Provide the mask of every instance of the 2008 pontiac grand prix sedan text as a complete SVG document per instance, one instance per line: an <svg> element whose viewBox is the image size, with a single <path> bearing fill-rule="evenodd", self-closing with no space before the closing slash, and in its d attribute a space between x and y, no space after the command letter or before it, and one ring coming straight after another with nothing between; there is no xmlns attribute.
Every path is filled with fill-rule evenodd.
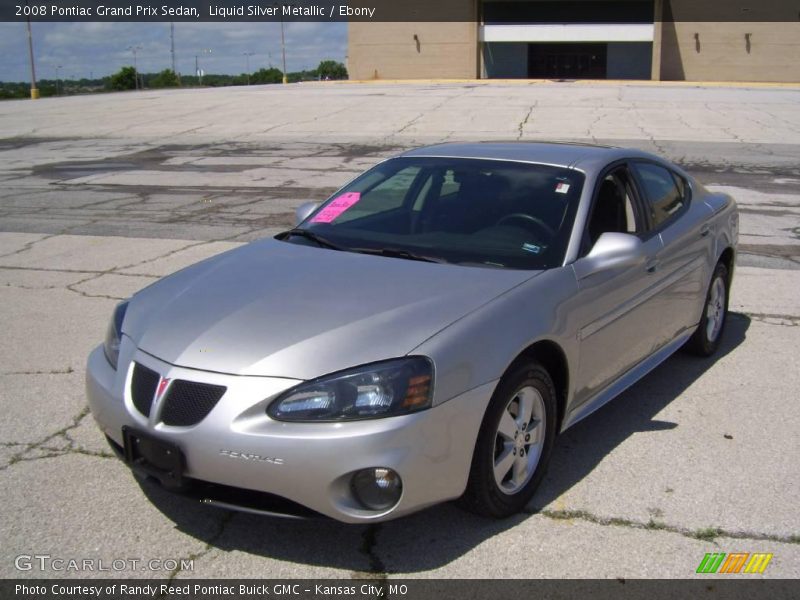
<svg viewBox="0 0 800 600"><path fill-rule="evenodd" d="M502 517L523 509L542 479L557 434L591 413L683 346L703 356L716 351L725 323L738 229L736 205L727 195L711 193L685 172L656 156L633 150L591 146L524 144L448 144L412 150L373 167L322 204L299 207L297 228L205 260L154 283L117 307L104 343L88 357L87 390L92 413L111 444L136 472L151 476L167 487L220 505L264 512L317 513L352 523L394 518L452 498L481 514Z"/></svg>

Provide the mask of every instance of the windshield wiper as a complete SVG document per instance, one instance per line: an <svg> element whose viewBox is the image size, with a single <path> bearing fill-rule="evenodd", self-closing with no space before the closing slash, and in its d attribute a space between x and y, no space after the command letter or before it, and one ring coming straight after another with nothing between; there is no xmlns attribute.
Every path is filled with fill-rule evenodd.
<svg viewBox="0 0 800 600"><path fill-rule="evenodd" d="M297 228L276 234L275 239L284 240L293 236L302 237L310 240L323 247L336 250L346 250L358 253L379 255L389 257L411 260L435 263L448 263L444 259L416 254L406 250L394 248L346 248L335 243L307 229Z"/></svg>
<svg viewBox="0 0 800 600"><path fill-rule="evenodd" d="M283 240L293 236L302 237L318 244L319 246L335 250L344 250L344 248L317 234L307 229L296 228L277 234L275 237L276 239Z"/></svg>
<svg viewBox="0 0 800 600"><path fill-rule="evenodd" d="M352 248L351 251L366 254L371 254L389 257L426 262L446 264L449 261L439 258L416 254L406 250L394 248Z"/></svg>

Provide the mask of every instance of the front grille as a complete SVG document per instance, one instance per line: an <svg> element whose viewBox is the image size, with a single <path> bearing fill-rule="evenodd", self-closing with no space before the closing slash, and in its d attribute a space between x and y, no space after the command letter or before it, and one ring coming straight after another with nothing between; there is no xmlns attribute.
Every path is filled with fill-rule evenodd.
<svg viewBox="0 0 800 600"><path fill-rule="evenodd" d="M161 420L164 424L174 426L189 426L197 424L208 415L226 391L226 387L202 383L179 380L175 380L168 389L161 414Z"/></svg>
<svg viewBox="0 0 800 600"><path fill-rule="evenodd" d="M135 362L131 384L131 396L134 405L140 413L149 418L153 398L160 380L160 375L154 371Z"/></svg>

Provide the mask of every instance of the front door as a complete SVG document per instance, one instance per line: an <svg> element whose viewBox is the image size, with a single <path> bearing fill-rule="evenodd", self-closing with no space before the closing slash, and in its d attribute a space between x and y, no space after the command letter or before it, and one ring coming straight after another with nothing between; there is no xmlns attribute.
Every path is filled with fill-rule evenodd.
<svg viewBox="0 0 800 600"><path fill-rule="evenodd" d="M581 404L600 392L617 378L652 353L657 343L660 323L657 305L653 293L657 277L652 270L662 246L661 237L650 234L632 178L627 166L621 166L607 174L598 184L584 237L584 246L581 255L585 256L603 232L627 233L641 237L646 258L644 264L629 267L613 267L580 279L578 296L576 300L580 354L576 385L576 404ZM575 266L579 272L579 258Z"/></svg>

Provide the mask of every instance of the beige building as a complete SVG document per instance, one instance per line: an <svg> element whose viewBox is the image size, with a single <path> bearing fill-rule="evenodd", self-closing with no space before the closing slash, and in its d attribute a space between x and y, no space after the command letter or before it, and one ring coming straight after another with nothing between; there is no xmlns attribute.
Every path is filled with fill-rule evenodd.
<svg viewBox="0 0 800 600"><path fill-rule="evenodd" d="M417 22L349 23L348 69L351 79L485 78L606 79L652 79L656 80L800 82L800 16L797 3L792 0L436 0L403 0L401 9Z"/></svg>

